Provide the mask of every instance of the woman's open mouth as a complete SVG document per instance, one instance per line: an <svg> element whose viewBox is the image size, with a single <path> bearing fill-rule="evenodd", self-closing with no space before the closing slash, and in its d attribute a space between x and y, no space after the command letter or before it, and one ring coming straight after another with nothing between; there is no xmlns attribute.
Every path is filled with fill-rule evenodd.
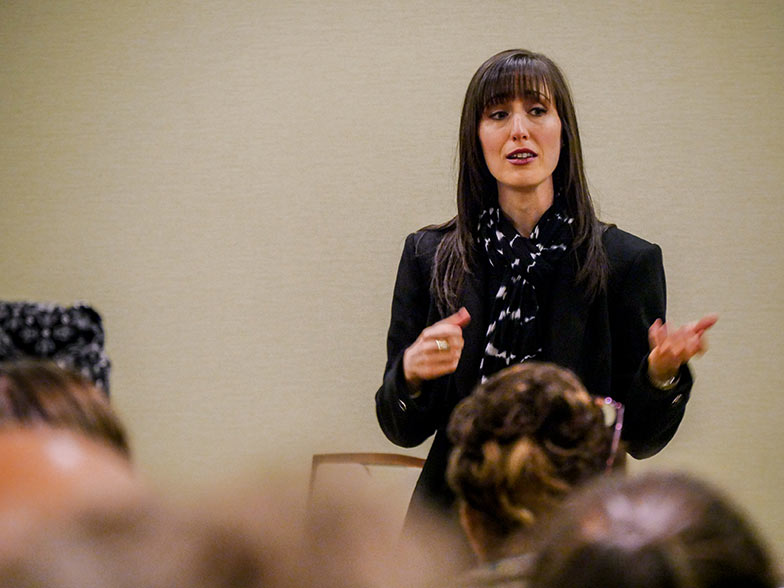
<svg viewBox="0 0 784 588"><path fill-rule="evenodd" d="M506 158L510 163L518 165L528 163L537 157L536 153L529 149L518 149L506 155Z"/></svg>

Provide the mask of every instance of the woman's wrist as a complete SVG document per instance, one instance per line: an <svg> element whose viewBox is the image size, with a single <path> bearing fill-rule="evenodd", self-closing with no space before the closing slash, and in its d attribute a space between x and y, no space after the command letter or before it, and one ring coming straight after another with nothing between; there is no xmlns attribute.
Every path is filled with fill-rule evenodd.
<svg viewBox="0 0 784 588"><path fill-rule="evenodd" d="M656 388L663 391L671 390L677 385L680 377L680 365L677 369L661 370L657 370L653 364L649 361L647 376L650 383Z"/></svg>
<svg viewBox="0 0 784 588"><path fill-rule="evenodd" d="M649 382L656 388L662 391L667 391L673 389L678 383L680 378L678 373L671 377L664 380L655 379L649 372L648 376Z"/></svg>
<svg viewBox="0 0 784 588"><path fill-rule="evenodd" d="M680 370L680 365L673 366L671 362L667 362L668 365L661 365L661 357L657 353L657 349L655 349L649 354L647 364L648 364L647 375L649 382L658 389L664 391L674 388L678 382Z"/></svg>

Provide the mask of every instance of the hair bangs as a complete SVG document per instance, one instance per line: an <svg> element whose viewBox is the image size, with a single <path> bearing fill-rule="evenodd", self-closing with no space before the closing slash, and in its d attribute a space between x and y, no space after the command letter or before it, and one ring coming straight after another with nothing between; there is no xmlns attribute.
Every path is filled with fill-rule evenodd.
<svg viewBox="0 0 784 588"><path fill-rule="evenodd" d="M496 62L486 71L480 84L478 105L480 110L495 105L514 99L530 96L535 96L553 102L551 76L546 64L540 60L517 54Z"/></svg>

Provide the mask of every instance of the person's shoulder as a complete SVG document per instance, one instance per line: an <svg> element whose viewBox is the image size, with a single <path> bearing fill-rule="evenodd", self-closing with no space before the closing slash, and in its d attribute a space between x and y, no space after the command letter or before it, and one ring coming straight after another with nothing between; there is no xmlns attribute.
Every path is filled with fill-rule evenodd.
<svg viewBox="0 0 784 588"><path fill-rule="evenodd" d="M628 280L635 282L649 280L663 275L662 255L659 246L644 239L613 226L609 226L604 230L603 241L607 255L609 274L608 289L612 292L621 292L628 284Z"/></svg>
<svg viewBox="0 0 784 588"><path fill-rule="evenodd" d="M640 237L623 230L614 225L604 225L602 239L607 254L608 260L611 266L624 264L632 261L642 255L654 253L659 251L659 246Z"/></svg>
<svg viewBox="0 0 784 588"><path fill-rule="evenodd" d="M422 228L412 233L407 236L405 246L406 250L416 257L433 257L440 243L447 234L454 229L449 222L441 225L430 225Z"/></svg>

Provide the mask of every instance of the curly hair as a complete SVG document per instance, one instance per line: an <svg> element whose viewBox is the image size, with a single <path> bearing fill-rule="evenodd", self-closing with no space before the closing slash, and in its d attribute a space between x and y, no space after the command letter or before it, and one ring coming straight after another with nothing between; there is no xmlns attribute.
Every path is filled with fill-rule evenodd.
<svg viewBox="0 0 784 588"><path fill-rule="evenodd" d="M562 498L583 481L605 469L612 442L613 430L606 426L602 410L572 372L552 364L528 362L502 370L477 387L471 395L460 402L452 413L447 431L453 446L447 470L447 480L457 496L480 514L497 536L507 536L518 530L532 526L539 515L561 502Z"/></svg>

